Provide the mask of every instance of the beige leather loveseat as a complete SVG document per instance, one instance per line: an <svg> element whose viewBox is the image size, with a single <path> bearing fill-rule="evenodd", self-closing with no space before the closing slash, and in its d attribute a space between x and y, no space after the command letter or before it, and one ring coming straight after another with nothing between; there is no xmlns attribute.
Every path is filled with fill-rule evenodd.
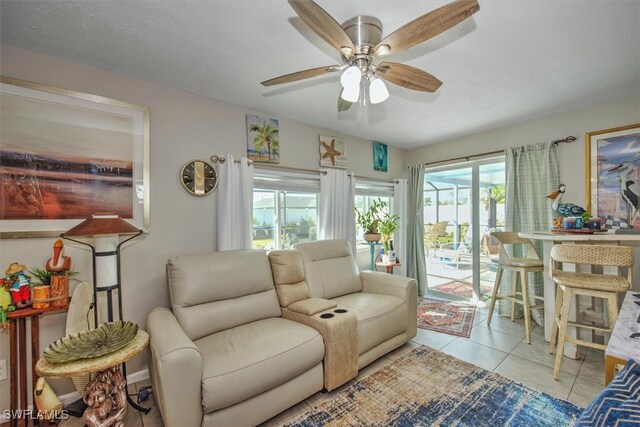
<svg viewBox="0 0 640 427"><path fill-rule="evenodd" d="M150 335L150 372L156 398L165 425L185 427L205 425L228 426L256 425L287 409L323 388L323 359L325 351L322 337L317 330L303 324L282 318L267 255L261 250L241 250L173 257L167 263L167 275L172 309L156 307L147 317L147 329Z"/></svg>
<svg viewBox="0 0 640 427"><path fill-rule="evenodd" d="M325 345L325 388L331 390L345 383L357 375L358 370L385 354L409 341L417 333L417 289L415 280L379 272L367 271L359 272L349 244L346 240L327 240L297 244L294 251L274 251L269 254L280 303L284 317L309 325L320 331L323 336Z"/></svg>

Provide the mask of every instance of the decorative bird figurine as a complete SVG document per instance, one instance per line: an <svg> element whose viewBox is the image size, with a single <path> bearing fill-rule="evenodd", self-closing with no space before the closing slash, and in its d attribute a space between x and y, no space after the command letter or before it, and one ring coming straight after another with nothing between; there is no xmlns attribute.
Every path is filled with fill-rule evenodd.
<svg viewBox="0 0 640 427"><path fill-rule="evenodd" d="M557 190L545 197L553 200L552 204L552 208L559 216L564 217L583 216L581 215L587 211L585 209L577 205L570 203L560 203L562 196L566 192L566 187L564 184L560 184Z"/></svg>
<svg viewBox="0 0 640 427"><path fill-rule="evenodd" d="M640 208L640 181L638 178L638 170L631 162L623 162L608 171L609 174L618 171L620 174L620 180L621 194L623 198L627 203L627 218L629 227L633 227L637 215Z"/></svg>
<svg viewBox="0 0 640 427"><path fill-rule="evenodd" d="M62 239L57 239L54 244L54 256L46 261L45 267L47 271L59 273L69 271L71 268L71 258L63 255L64 245Z"/></svg>

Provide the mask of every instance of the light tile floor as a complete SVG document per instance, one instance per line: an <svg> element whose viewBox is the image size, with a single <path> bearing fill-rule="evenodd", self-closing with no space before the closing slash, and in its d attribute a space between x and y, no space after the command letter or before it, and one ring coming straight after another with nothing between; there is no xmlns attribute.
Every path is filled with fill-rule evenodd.
<svg viewBox="0 0 640 427"><path fill-rule="evenodd" d="M419 345L426 345L536 389L569 401L579 406L586 406L604 387L604 356L602 351L581 348L579 360L563 359L560 382L552 378L555 356L548 353L548 344L544 340L544 329L535 325L531 332L532 344L527 344L525 337L524 320L513 322L506 318L495 316L490 327L487 326L488 307L478 307L471 336L467 339L430 331L419 329L416 337L404 346L388 354L361 370L357 378L333 392L325 393L319 392L263 424L270 427L280 425L332 396L352 383L374 372ZM162 427L162 420L152 393L149 400L142 405L153 408L149 414L144 415L130 409L125 422L126 426ZM148 380L130 385L130 392L134 393L142 387L150 384ZM71 419L60 424L64 426L82 426L82 421L78 419Z"/></svg>

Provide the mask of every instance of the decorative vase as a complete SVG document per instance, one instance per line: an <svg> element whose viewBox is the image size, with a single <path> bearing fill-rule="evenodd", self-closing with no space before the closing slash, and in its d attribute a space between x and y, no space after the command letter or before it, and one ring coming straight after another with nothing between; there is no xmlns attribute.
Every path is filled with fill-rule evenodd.
<svg viewBox="0 0 640 427"><path fill-rule="evenodd" d="M32 288L33 293L32 298L32 304L33 308L47 308L51 305L49 301L51 294L51 287L48 285L39 285L41 286L36 286Z"/></svg>
<svg viewBox="0 0 640 427"><path fill-rule="evenodd" d="M386 264L387 263L389 263L389 255L385 254L383 254L382 257L382 262Z"/></svg>
<svg viewBox="0 0 640 427"><path fill-rule="evenodd" d="M368 242L376 242L380 241L381 237L381 234L379 233L365 233L363 236L364 240Z"/></svg>

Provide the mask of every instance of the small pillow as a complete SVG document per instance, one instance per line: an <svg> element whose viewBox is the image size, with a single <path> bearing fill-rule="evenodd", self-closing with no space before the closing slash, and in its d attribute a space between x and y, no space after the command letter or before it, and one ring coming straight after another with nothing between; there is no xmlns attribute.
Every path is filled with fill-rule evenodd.
<svg viewBox="0 0 640 427"><path fill-rule="evenodd" d="M304 315L311 316L320 312L337 307L337 303L333 301L320 298L310 298L308 299L291 304L288 308L290 310Z"/></svg>
<svg viewBox="0 0 640 427"><path fill-rule="evenodd" d="M629 360L625 367L582 413L577 421L576 426L623 426L640 423L640 365L632 360Z"/></svg>

